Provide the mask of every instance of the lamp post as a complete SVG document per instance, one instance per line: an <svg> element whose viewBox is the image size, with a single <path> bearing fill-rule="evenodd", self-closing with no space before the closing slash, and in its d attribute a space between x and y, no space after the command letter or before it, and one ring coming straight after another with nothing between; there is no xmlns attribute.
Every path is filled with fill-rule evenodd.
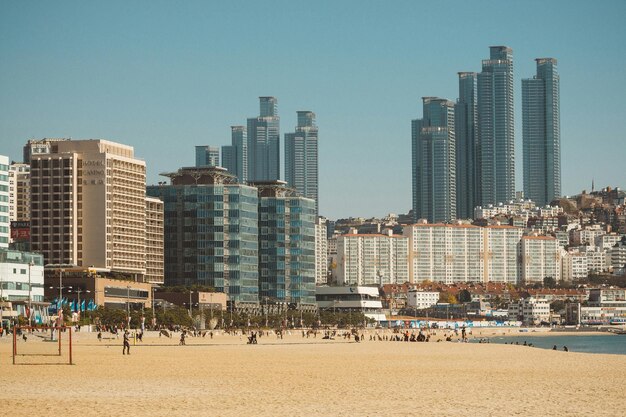
<svg viewBox="0 0 626 417"><path fill-rule="evenodd" d="M156 326L155 309L155 297L156 287L152 287L152 326Z"/></svg>
<svg viewBox="0 0 626 417"><path fill-rule="evenodd" d="M29 269L28 270L28 277L29 281L28 283L29 287L28 304L28 325L31 326L32 324L32 301L31 280L31 268L34 264L32 260L31 260L28 265Z"/></svg>
<svg viewBox="0 0 626 417"><path fill-rule="evenodd" d="M89 293L92 291L88 290L81 290L81 288L79 286L76 290L78 298L78 304L77 308L79 319L80 321L81 313L81 301L80 296L81 292Z"/></svg>
<svg viewBox="0 0 626 417"><path fill-rule="evenodd" d="M0 328L4 327L3 326L3 305L4 301L3 292L3 287L2 276L0 273Z"/></svg>
<svg viewBox="0 0 626 417"><path fill-rule="evenodd" d="M130 304L129 300L130 296L130 287L128 284L127 289L127 313L128 327L130 327L130 320L131 322L130 313Z"/></svg>

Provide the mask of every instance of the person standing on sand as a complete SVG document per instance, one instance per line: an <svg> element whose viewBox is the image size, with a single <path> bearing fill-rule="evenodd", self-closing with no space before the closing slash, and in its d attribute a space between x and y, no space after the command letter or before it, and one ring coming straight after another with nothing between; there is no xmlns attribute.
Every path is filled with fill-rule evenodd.
<svg viewBox="0 0 626 417"><path fill-rule="evenodd" d="M129 334L128 330L125 330L123 337L123 355L127 354L125 353L127 352L129 356L130 355L130 351Z"/></svg>

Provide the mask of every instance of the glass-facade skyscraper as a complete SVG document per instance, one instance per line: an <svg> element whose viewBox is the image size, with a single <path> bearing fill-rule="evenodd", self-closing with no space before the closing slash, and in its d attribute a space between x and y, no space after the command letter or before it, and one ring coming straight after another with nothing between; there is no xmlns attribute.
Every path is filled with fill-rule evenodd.
<svg viewBox="0 0 626 417"><path fill-rule="evenodd" d="M240 183L246 183L248 180L248 163L247 140L247 131L245 126L231 126L231 145L226 146L222 146L222 164L229 172L237 177Z"/></svg>
<svg viewBox="0 0 626 417"><path fill-rule="evenodd" d="M523 181L524 197L530 199L540 206L548 204L553 200L561 195L560 137L559 78L557 67L557 60L553 58L536 58L537 74L532 79L522 79L523 152Z"/></svg>
<svg viewBox="0 0 626 417"><path fill-rule="evenodd" d="M165 285L206 285L214 287L217 292L226 292L233 306L258 304L258 196L256 188L238 183L233 175L220 167L182 168L173 173L164 174L171 179L171 184L147 187L147 194L161 199L164 203Z"/></svg>
<svg viewBox="0 0 626 417"><path fill-rule="evenodd" d="M482 61L482 71L477 75L478 146L479 194L479 201L481 205L494 204L501 202L507 202L515 198L514 106L513 53L511 48L504 46L491 46L490 51L490 59Z"/></svg>
<svg viewBox="0 0 626 417"><path fill-rule="evenodd" d="M298 123L294 133L289 133L285 134L285 179L289 186L296 189L300 194L315 201L315 207L316 215L318 212L318 200L319 196L318 191L318 128L315 124L315 113L308 111L297 111Z"/></svg>
<svg viewBox="0 0 626 417"><path fill-rule="evenodd" d="M248 181L268 181L280 179L280 135L279 118L277 108L277 100L273 97L260 97L260 116L247 119Z"/></svg>
<svg viewBox="0 0 626 417"><path fill-rule="evenodd" d="M448 100L434 97L423 97L423 119L412 120L413 200L413 211L415 220L425 218L431 223L449 221L456 219L456 160L454 103Z"/></svg>
<svg viewBox="0 0 626 417"><path fill-rule="evenodd" d="M219 148L205 145L195 146L196 167L212 167L219 166Z"/></svg>
<svg viewBox="0 0 626 417"><path fill-rule="evenodd" d="M286 187L283 181L259 182L251 184L258 188L259 198L259 298L261 303L283 302L295 304L301 309L315 310L315 223L316 217L314 200L300 196L292 189Z"/></svg>
<svg viewBox="0 0 626 417"><path fill-rule="evenodd" d="M461 219L473 218L474 207L478 205L477 146L477 74L473 72L459 72L459 97L455 106L456 171L457 207L457 217Z"/></svg>

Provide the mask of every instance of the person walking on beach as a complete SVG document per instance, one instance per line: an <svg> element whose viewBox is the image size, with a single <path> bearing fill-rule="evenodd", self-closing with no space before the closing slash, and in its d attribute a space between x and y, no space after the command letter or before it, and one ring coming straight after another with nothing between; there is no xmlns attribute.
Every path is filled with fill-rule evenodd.
<svg viewBox="0 0 626 417"><path fill-rule="evenodd" d="M125 330L123 337L123 354L124 356L127 352L129 356L130 355L130 351L129 334L128 330Z"/></svg>
<svg viewBox="0 0 626 417"><path fill-rule="evenodd" d="M185 339L186 333L184 329L181 334L180 339L179 345L185 345Z"/></svg>

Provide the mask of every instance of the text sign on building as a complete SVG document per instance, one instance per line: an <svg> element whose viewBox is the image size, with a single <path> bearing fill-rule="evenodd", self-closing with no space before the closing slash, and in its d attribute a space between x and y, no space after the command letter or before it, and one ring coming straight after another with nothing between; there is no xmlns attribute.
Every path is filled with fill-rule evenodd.
<svg viewBox="0 0 626 417"><path fill-rule="evenodd" d="M11 229L11 239L16 240L30 240L30 221L11 221L10 225Z"/></svg>
<svg viewBox="0 0 626 417"><path fill-rule="evenodd" d="M90 185L103 184L105 175L106 164L104 160L84 160L82 165L83 165L83 185Z"/></svg>

